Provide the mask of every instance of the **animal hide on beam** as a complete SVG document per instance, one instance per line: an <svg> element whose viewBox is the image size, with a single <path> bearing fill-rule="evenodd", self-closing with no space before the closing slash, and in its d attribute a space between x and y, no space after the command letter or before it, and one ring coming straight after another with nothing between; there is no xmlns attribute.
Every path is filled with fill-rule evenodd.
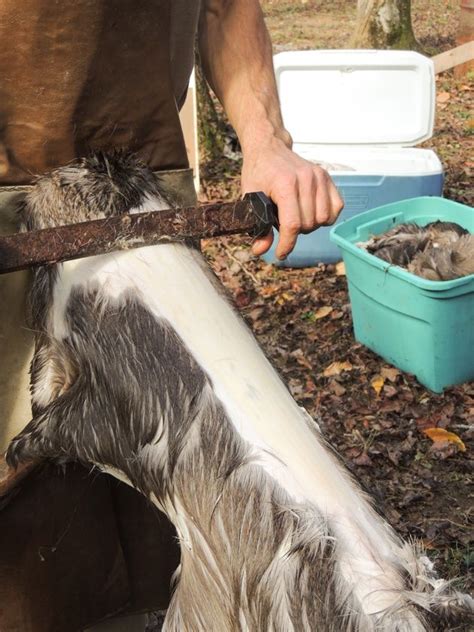
<svg viewBox="0 0 474 632"><path fill-rule="evenodd" d="M164 625L165 632L271 632L419 631L432 629L431 616L439 619L472 609L472 602L435 578L428 562L413 546L403 542L379 516L324 441L315 422L296 403L231 304L199 252L184 243L172 243L74 261L36 271L31 299L33 328L38 332L32 371L33 421L11 444L7 457L12 465L37 457L91 463L136 487L166 513L177 529L182 550L173 598ZM40 179L27 199L22 213L28 230L172 205L161 193L151 172L130 156L116 155L87 158Z"/></svg>

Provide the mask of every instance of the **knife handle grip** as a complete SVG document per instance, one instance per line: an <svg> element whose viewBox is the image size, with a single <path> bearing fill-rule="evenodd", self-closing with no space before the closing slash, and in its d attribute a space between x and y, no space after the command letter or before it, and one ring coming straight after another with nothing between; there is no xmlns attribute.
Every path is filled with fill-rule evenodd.
<svg viewBox="0 0 474 632"><path fill-rule="evenodd" d="M269 233L272 227L279 228L278 213L278 209L275 203L266 195L262 192L253 192L251 193L247 193L244 197L244 201L247 201L250 205L256 218L256 225L252 235L255 237L261 237Z"/></svg>

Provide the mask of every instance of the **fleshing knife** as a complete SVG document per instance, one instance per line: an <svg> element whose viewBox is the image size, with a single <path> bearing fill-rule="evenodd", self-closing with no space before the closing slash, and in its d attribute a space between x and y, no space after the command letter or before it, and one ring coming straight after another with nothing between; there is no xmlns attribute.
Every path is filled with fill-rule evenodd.
<svg viewBox="0 0 474 632"><path fill-rule="evenodd" d="M58 263L64 261L157 244L168 241L208 238L248 232L253 237L263 236L278 224L277 207L264 193L247 193L240 201L200 205L195 207L119 215L102 219L32 231L0 236L0 274L17 271L31 267Z"/></svg>

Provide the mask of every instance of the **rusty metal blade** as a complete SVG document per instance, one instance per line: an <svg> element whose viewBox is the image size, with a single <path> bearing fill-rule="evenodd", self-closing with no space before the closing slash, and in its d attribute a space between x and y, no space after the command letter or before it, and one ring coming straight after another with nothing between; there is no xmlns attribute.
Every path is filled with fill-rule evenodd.
<svg viewBox="0 0 474 632"><path fill-rule="evenodd" d="M267 234L276 220L276 206L262 193L249 193L241 200L236 202L212 204L176 210L154 211L138 214L127 214L103 219L10 235L0 237L0 274L37 266L57 263L63 261L112 252L116 250L123 250L153 245L166 241L215 237L246 232L254 236Z"/></svg>

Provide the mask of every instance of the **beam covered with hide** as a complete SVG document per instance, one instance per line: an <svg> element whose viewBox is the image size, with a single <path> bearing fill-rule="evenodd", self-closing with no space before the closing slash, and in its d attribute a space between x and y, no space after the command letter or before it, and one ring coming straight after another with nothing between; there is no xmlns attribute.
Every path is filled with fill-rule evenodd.
<svg viewBox="0 0 474 632"><path fill-rule="evenodd" d="M472 610L472 601L435 577L428 561L414 546L403 542L381 518L324 441L314 421L296 403L233 307L200 253L189 244L175 242L72 261L36 270L31 299L33 328L38 332L32 370L33 420L9 447L8 460L13 465L39 458L92 463L138 489L169 517L178 532L182 556L174 592L164 625L165 632L264 632L420 631L433 629L434 621ZM130 156L117 155L87 158L39 179L21 210L28 230L174 206L161 192L151 171Z"/></svg>

